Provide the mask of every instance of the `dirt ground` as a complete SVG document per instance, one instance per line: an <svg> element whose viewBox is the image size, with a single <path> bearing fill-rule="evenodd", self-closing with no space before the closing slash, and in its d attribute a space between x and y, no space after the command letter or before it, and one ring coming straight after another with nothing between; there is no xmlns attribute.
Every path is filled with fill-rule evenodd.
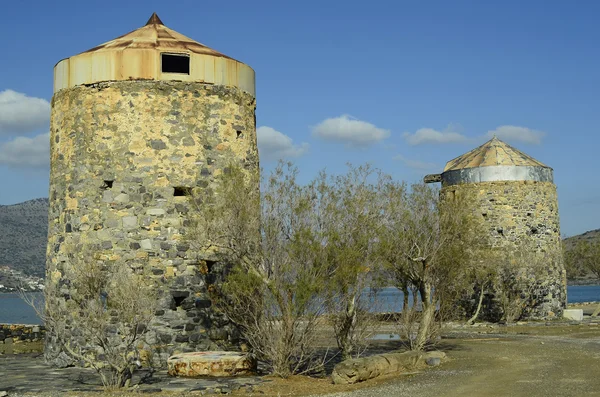
<svg viewBox="0 0 600 397"><path fill-rule="evenodd" d="M450 360L437 367L428 368L417 372L372 380L361 384L348 386L333 385L329 378L318 379L298 376L285 380L268 377L268 382L245 391L234 391L233 395L263 396L267 397L284 396L307 396L372 397L405 396L423 397L454 396L600 396L600 318L590 322L589 318L582 323L569 322L527 323L511 326L483 325L472 327L452 327L445 332L438 348L446 352ZM133 393L88 393L72 392L58 395L77 396L131 396ZM164 392L148 394L154 396L200 395L200 392L174 393ZM379 347L383 350L398 348L398 341L379 342ZM592 310L591 306L584 308L586 312Z"/></svg>
<svg viewBox="0 0 600 397"><path fill-rule="evenodd" d="M266 396L301 396L331 394L337 396L412 396L416 397L443 396L600 396L600 326L573 326L563 327L551 326L523 330L520 326L501 334L456 334L441 342L440 349L446 351L450 360L438 367L413 374L405 374L385 379L378 379L352 386L332 385L328 379L310 379L298 377L285 381L281 380L256 388Z"/></svg>
<svg viewBox="0 0 600 397"><path fill-rule="evenodd" d="M384 379L372 380L359 385L347 386L332 385L328 379L317 380L298 377L285 381L279 380L257 388L265 396L312 396L323 395L357 397L409 396L413 397L446 396L528 396L600 396L600 324L595 323L542 323L500 327L496 326L472 327L447 331L438 348L448 353L449 361L438 367L411 374L402 374ZM583 306L585 312L591 311L593 307Z"/></svg>

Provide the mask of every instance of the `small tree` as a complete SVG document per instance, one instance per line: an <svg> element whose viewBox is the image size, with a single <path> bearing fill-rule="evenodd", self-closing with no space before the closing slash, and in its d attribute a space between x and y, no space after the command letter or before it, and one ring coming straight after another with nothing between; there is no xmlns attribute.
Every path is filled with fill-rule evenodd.
<svg viewBox="0 0 600 397"><path fill-rule="evenodd" d="M588 272L593 274L596 278L600 279L600 240L590 241L583 240L578 242L565 256L567 269L580 269L581 274L582 273ZM597 317L600 312L600 303L592 315Z"/></svg>
<svg viewBox="0 0 600 397"><path fill-rule="evenodd" d="M318 212L320 216L316 228L322 240L323 256L328 273L327 284L329 312L337 342L343 359L359 356L368 346L368 334L372 332L375 322L368 320L373 317L370 312L375 301L369 297L367 291L373 287L380 262L378 244L378 237L383 218L382 188L389 178L368 166L350 167L345 175L328 178L322 173L315 183L320 198L321 208Z"/></svg>
<svg viewBox="0 0 600 397"><path fill-rule="evenodd" d="M591 273L598 279L600 279L600 240L592 241L583 240L578 242L570 251L567 257L567 267L583 269L582 271Z"/></svg>
<svg viewBox="0 0 600 397"><path fill-rule="evenodd" d="M32 303L46 326L48 335L71 359L85 364L96 370L106 388L129 387L134 372L140 365L139 350L150 323L154 316L157 298L153 288L147 284L129 268L105 263L98 260L81 261L82 266L69 268L63 276L70 281L69 295L65 295L61 290L57 280L49 279L45 290L45 310Z"/></svg>
<svg viewBox="0 0 600 397"><path fill-rule="evenodd" d="M440 314L465 290L464 277L458 277L475 264L476 249L481 243L479 224L470 211L465 198L460 197L440 199L439 190L424 184L414 184L408 192L401 184L390 182L387 187L387 203L385 228L382 234L382 249L387 265L405 294L412 286L418 294L421 307L418 326L414 325L416 305L402 314L404 331L409 338L409 345L412 349L420 350L433 340L436 333L436 309Z"/></svg>
<svg viewBox="0 0 600 397"><path fill-rule="evenodd" d="M567 277L568 280L571 280L586 276L588 274L588 270L584 267L580 257L583 251L581 245L578 249L579 242L573 242L567 241L563 239L561 245L563 252L563 256L565 260L564 264Z"/></svg>

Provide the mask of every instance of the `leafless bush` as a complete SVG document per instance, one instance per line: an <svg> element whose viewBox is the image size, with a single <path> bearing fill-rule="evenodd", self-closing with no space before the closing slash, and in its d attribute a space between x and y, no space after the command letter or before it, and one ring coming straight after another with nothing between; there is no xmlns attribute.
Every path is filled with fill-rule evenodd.
<svg viewBox="0 0 600 397"><path fill-rule="evenodd" d="M536 306L536 293L539 288L537 281L539 278L541 260L536 252L527 252L524 249L516 251L509 251L497 254L496 271L494 280L495 296L502 311L502 319L508 323L520 320L527 315L530 310Z"/></svg>
<svg viewBox="0 0 600 397"><path fill-rule="evenodd" d="M28 297L24 297L35 309L47 328L47 336L60 346L60 350L76 361L84 363L97 371L105 388L119 388L129 386L132 375L140 363L139 350L148 326L154 315L157 300L152 288L142 281L139 275L135 274L128 268L91 260L80 262L82 266L69 268L64 276L71 281L68 295L61 291L57 280L49 277L45 291L45 309Z"/></svg>

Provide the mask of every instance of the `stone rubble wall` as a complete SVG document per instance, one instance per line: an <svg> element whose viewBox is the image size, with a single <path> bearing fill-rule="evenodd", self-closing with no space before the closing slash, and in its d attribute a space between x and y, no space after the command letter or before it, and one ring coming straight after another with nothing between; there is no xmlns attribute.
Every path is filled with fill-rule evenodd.
<svg viewBox="0 0 600 397"><path fill-rule="evenodd" d="M159 307L149 335L150 348L160 351L164 357L177 352L231 348L237 344L238 332L222 314L214 310L209 294L210 285L221 281L228 265L220 262L215 252L198 252L187 239L192 216L202 216L186 195L189 189L215 189L215 179L233 164L242 168L258 190L259 168L255 119L255 98L237 88L176 81L121 81L82 86L59 91L52 99L49 231L47 251L47 281L59 289L63 297L47 303L61 308L70 292L70 273L84 261L94 260L110 264L122 264L145 276L148 283L160 292ZM58 355L60 347L50 339L46 345L47 359ZM67 322L70 313L63 313Z"/></svg>
<svg viewBox="0 0 600 397"><path fill-rule="evenodd" d="M520 265L530 276L529 282L536 285L534 295L535 301L530 317L546 317L561 316L562 311L566 306L566 280L561 243L556 185L549 182L523 181L505 181L465 184L442 187L442 197L466 197L474 200L476 204L474 209L488 231L490 245L495 248L501 248L512 252L525 251L533 254L539 259L535 265L524 259ZM488 311L492 311L496 308L488 307Z"/></svg>
<svg viewBox="0 0 600 397"><path fill-rule="evenodd" d="M42 340L45 336L45 327L40 325L9 324L0 324L0 343L4 343L4 344L16 342L32 342Z"/></svg>

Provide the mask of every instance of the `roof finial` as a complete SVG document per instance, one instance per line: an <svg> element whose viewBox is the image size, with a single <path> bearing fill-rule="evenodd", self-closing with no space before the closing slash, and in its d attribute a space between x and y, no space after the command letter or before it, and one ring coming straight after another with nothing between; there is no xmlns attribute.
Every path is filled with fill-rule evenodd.
<svg viewBox="0 0 600 397"><path fill-rule="evenodd" d="M149 25L157 24L160 25L164 25L163 23L156 13L157 12L154 12L146 24L146 26Z"/></svg>

